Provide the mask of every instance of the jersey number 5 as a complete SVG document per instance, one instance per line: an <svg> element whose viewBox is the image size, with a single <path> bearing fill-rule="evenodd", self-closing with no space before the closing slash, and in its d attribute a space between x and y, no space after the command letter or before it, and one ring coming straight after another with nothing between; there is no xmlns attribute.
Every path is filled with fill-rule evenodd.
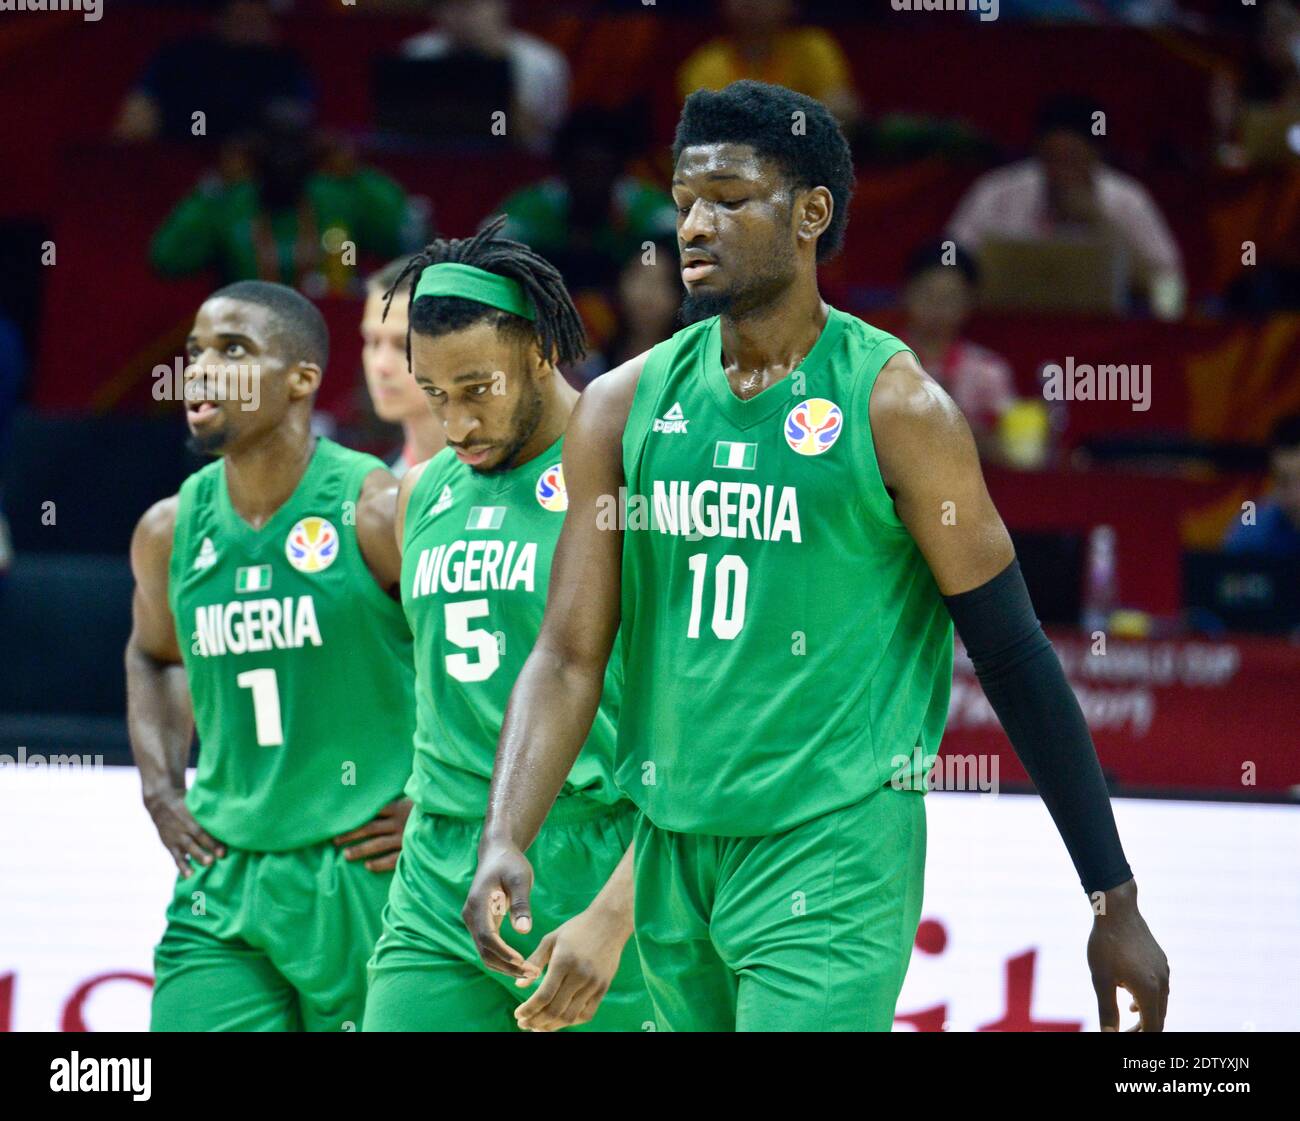
<svg viewBox="0 0 1300 1121"><path fill-rule="evenodd" d="M714 578L714 599L711 628L719 639L734 640L744 626L748 578L748 568L740 557L728 555L721 558L715 567ZM691 556L688 563L692 573L692 601L688 632L688 638L699 638L701 616L708 561L707 554L699 553Z"/></svg>
<svg viewBox="0 0 1300 1121"><path fill-rule="evenodd" d="M470 629L469 620L487 616L489 608L486 598L466 601L447 603L445 607L445 629L448 640L464 649L476 651L478 656L473 662L465 653L448 654L444 659L448 673L458 681L472 683L485 681L496 671L501 660L496 635L482 628Z"/></svg>

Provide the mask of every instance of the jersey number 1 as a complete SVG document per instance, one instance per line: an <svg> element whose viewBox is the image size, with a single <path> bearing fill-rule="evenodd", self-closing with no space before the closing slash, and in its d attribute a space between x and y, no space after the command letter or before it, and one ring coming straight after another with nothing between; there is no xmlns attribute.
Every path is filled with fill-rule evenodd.
<svg viewBox="0 0 1300 1121"><path fill-rule="evenodd" d="M239 687L251 689L254 712L256 735L259 746L282 746L283 734L280 702L276 672L272 667L245 671L237 675L236 682Z"/></svg>
<svg viewBox="0 0 1300 1121"><path fill-rule="evenodd" d="M715 567L714 582L714 599L711 628L719 639L734 640L744 626L748 578L748 568L740 557L728 555L721 558ZM688 632L688 638L699 638L700 625L708 561L707 554L699 553L691 556L688 563L692 573L692 601Z"/></svg>

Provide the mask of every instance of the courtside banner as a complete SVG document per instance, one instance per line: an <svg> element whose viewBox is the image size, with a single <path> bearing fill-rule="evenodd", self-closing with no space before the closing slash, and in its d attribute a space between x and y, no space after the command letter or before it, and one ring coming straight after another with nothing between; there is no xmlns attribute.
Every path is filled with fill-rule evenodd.
<svg viewBox="0 0 1300 1121"><path fill-rule="evenodd" d="M23 767L10 765L0 756L0 1031L142 1031L148 1027L153 947L160 934L175 874L140 800L138 775L128 768L68 769L27 758ZM924 910L895 1024L896 1030L1095 1032L1099 1020L1084 956L1092 913L1044 806L1031 795L927 794L929 838ZM1172 963L1168 1031L1300 1031L1300 806L1118 799L1113 803L1127 854L1139 882L1141 910ZM782 901L814 910L815 899ZM1120 994L1125 1027L1135 1022Z"/></svg>
<svg viewBox="0 0 1300 1121"><path fill-rule="evenodd" d="M1203 787L1209 793L1228 790L1278 795L1300 785L1300 754L1297 750L1295 683L1300 674L1300 644L1269 638L1126 640L1110 637L1094 641L1053 628L1048 633L1087 721L1103 768L1115 783L1138 788L1180 787L1185 792ZM972 664L958 642L955 660L952 698L941 752L947 755L982 753L999 755L1003 783L1025 783L1025 775L975 675Z"/></svg>

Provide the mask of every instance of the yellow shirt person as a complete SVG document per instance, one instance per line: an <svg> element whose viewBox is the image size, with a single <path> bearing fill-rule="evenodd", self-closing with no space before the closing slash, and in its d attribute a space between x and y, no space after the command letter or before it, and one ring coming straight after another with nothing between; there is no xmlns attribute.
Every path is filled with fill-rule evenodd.
<svg viewBox="0 0 1300 1121"><path fill-rule="evenodd" d="M750 79L782 85L820 100L841 119L856 115L856 100L846 58L834 38L824 30L812 27L777 29L765 43L750 46L731 36L720 37L699 48L683 64L678 75L679 94L684 98L696 89L720 90L735 80Z"/></svg>

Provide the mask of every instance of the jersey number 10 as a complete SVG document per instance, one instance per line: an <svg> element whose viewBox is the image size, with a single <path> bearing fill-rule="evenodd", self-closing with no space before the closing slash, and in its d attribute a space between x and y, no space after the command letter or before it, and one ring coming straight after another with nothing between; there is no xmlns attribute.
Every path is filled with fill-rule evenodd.
<svg viewBox="0 0 1300 1121"><path fill-rule="evenodd" d="M726 555L719 560L714 571L714 597L711 629L720 640L734 640L744 626L748 579L748 569L741 557ZM692 574L692 599L688 633L689 638L700 638L700 626L705 584L707 577L708 554L698 553L691 556L688 563Z"/></svg>

